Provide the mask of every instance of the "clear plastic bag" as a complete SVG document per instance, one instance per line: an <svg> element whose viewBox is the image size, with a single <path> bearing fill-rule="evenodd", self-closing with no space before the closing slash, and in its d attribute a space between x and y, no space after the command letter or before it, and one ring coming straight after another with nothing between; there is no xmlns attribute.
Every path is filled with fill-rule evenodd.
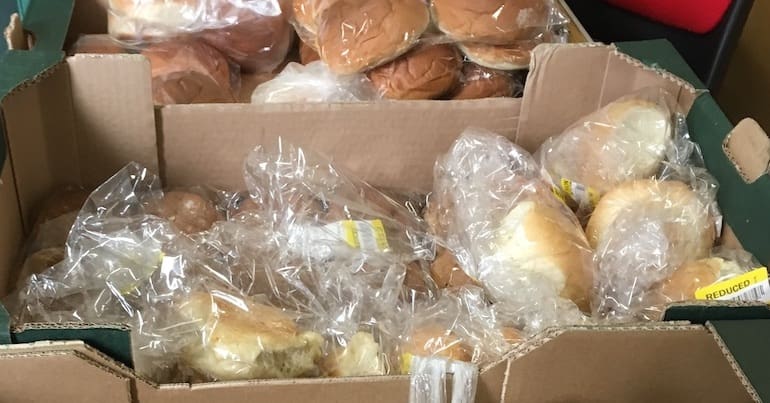
<svg viewBox="0 0 770 403"><path fill-rule="evenodd" d="M586 231L591 246L595 248L598 265L595 310L600 317L621 321L640 319L641 312L645 309L647 292L685 265L707 257L721 230L721 214L716 203L717 183L704 167L699 148L689 138L685 118L680 114L674 114L668 122L674 135L668 142L654 178L633 180L619 184L602 196L587 223Z"/></svg>
<svg viewBox="0 0 770 403"><path fill-rule="evenodd" d="M593 284L593 254L573 213L551 193L550 187L540 175L539 168L530 155L503 137L475 129L468 129L458 139L447 154L438 160L434 177L433 210L425 217L437 237L444 240L456 256L459 264L469 276L482 284L501 311L505 311L517 326L533 331L560 324L580 323L586 319L581 312L590 312L591 288Z"/></svg>
<svg viewBox="0 0 770 403"><path fill-rule="evenodd" d="M523 70L529 69L532 51L538 45L544 43L567 43L566 29L561 31L544 33L530 39L522 40L518 40L512 43L502 45L476 42L464 42L458 43L458 47L462 52L467 60L487 68L506 71Z"/></svg>
<svg viewBox="0 0 770 403"><path fill-rule="evenodd" d="M323 62L317 61L303 66L296 63L291 63L275 78L258 86L252 94L251 103L281 103L310 102L314 103L327 102L347 102L372 101L380 98L370 82L364 74L356 74L345 76L338 76L331 72Z"/></svg>
<svg viewBox="0 0 770 403"><path fill-rule="evenodd" d="M523 78L512 73L504 71L486 68L473 63L466 62L463 67L461 81L458 87L452 94L450 98L454 100L490 98L501 97L515 97L520 96L523 89Z"/></svg>
<svg viewBox="0 0 770 403"><path fill-rule="evenodd" d="M431 0L431 11L434 22L441 31L454 41L460 42L483 43L493 45L508 45L524 40L531 40L551 32L566 24L568 20L552 0L500 0L487 2L470 7L468 3L463 0Z"/></svg>
<svg viewBox="0 0 770 403"><path fill-rule="evenodd" d="M452 44L428 44L419 46L393 61L375 68L367 72L367 76L384 98L393 99L434 99L442 96L455 88L459 83L462 65L460 54Z"/></svg>
<svg viewBox="0 0 770 403"><path fill-rule="evenodd" d="M269 72L276 68L285 58L291 46L293 33L286 17L282 11L282 4L277 0L201 0L197 1L155 0L109 0L108 30L113 37L134 45L162 41L183 36L196 36L217 49L236 63L246 72Z"/></svg>
<svg viewBox="0 0 770 403"><path fill-rule="evenodd" d="M674 103L672 96L662 89L648 88L634 94L620 98L577 122L560 135L546 140L537 152L537 158L556 189L577 212L581 218L588 216L603 195L625 181L654 177L660 169L672 144Z"/></svg>
<svg viewBox="0 0 770 403"><path fill-rule="evenodd" d="M228 59L215 49L198 40L189 39L153 43L141 49L141 54L149 60L151 67L153 98L154 102L160 105L173 104L237 102L240 83L240 76L238 67L229 63Z"/></svg>
<svg viewBox="0 0 770 403"><path fill-rule="evenodd" d="M297 31L309 33L316 29L315 39L308 42L317 44L321 59L329 66L330 70L338 74L351 74L365 71L390 61L405 53L419 42L421 35L429 28L430 18L428 8L423 0L367 0L363 2L356 0L321 0L311 7L311 22L303 24L300 19L301 28Z"/></svg>

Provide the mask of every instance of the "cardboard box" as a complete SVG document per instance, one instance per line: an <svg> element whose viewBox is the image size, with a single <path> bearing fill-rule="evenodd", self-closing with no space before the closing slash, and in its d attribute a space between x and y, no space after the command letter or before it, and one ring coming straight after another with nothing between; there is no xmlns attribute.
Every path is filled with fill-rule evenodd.
<svg viewBox="0 0 770 403"><path fill-rule="evenodd" d="M61 52L44 48L3 55L0 81L2 120L9 153L3 162L0 190L0 295L8 292L15 280L15 259L36 207L54 186L65 184L97 185L129 161L137 161L160 172L168 187L206 183L241 187L241 162L252 145L274 143L278 135L303 147L320 150L374 185L430 189L433 162L467 126L483 127L503 134L532 151L547 136L557 133L579 117L620 96L649 85L663 86L678 96L681 107L689 109L691 130L703 147L710 167L727 189L741 188L734 178L762 171L762 131L750 122L731 130L707 94L701 95L690 84L670 74L650 68L612 47L594 45L544 46L537 50L524 98L447 102L423 101L341 105L178 105L154 108L150 96L149 63L139 55L80 55L60 61ZM735 402L759 401L762 375L744 373L727 347L729 333L767 335L767 320L741 320L738 331L731 320L709 321L715 318L767 318L767 308L702 305L669 311L669 319L692 320L623 326L572 327L547 331L513 350L507 359L482 369L476 402L659 401ZM122 326L73 326L39 325L9 331L8 316L0 309L0 396L9 401L147 402L290 402L306 400L321 402L408 402L408 378L400 376L368 378L252 381L189 385L153 385L135 376L125 364L130 364L130 343ZM721 192L727 222L746 246L755 243L751 227L732 218L753 213L738 211L747 204ZM658 56L667 51L666 46L631 44L643 58L647 50ZM770 191L770 186L754 186L755 195ZM766 262L768 257L749 247Z"/></svg>

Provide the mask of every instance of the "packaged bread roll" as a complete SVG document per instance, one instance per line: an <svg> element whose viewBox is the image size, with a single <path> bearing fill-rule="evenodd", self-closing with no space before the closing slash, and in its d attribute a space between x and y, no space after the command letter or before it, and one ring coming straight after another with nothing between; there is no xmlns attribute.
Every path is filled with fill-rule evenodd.
<svg viewBox="0 0 770 403"><path fill-rule="evenodd" d="M213 201L199 194L185 191L171 191L165 193L163 197L152 204L149 208L152 213L171 222L174 227L183 233L188 234L196 234L210 229L216 221L220 221L224 219L223 215L218 211L216 206Z"/></svg>
<svg viewBox="0 0 770 403"><path fill-rule="evenodd" d="M452 39L458 42L473 42L502 45L514 43L518 40L524 40L531 39L548 31L554 24L564 20L549 0L479 0L472 3L462 0L431 0L431 11L433 20L439 29Z"/></svg>
<svg viewBox="0 0 770 403"><path fill-rule="evenodd" d="M528 69L532 50L537 43L534 41L523 41L508 45L492 45L480 43L460 43L458 46L468 60L481 66L498 70L521 70Z"/></svg>
<svg viewBox="0 0 770 403"><path fill-rule="evenodd" d="M143 49L141 53L149 60L151 69L153 97L155 103L160 105L171 104L209 103L234 102L237 97L237 84L239 80L237 70L233 70L227 59L215 49L199 41L193 40L179 40L152 44Z"/></svg>
<svg viewBox="0 0 770 403"><path fill-rule="evenodd" d="M451 99L459 100L504 97L513 97L524 87L514 77L511 73L503 71L486 68L473 63L465 63L460 85L452 94Z"/></svg>
<svg viewBox="0 0 770 403"><path fill-rule="evenodd" d="M460 266L481 283L495 302L517 312L520 321L530 326L540 326L544 323L555 324L581 317L578 308L584 312L590 312L591 289L593 282L593 254L574 214L553 195L532 157L505 138L476 129L469 129L459 137L448 153L437 161L434 179L434 195L439 202L447 200L447 208L439 208L438 221L447 224L446 236L448 245L456 253Z"/></svg>
<svg viewBox="0 0 770 403"><path fill-rule="evenodd" d="M452 90L459 82L462 65L462 61L458 52L454 46L449 44L419 46L395 60L370 70L367 75L375 87L386 99L434 99Z"/></svg>
<svg viewBox="0 0 770 403"><path fill-rule="evenodd" d="M320 56L317 51L310 46L305 43L301 41L299 44L299 52L300 60L301 64L306 65L312 62L320 60Z"/></svg>
<svg viewBox="0 0 770 403"><path fill-rule="evenodd" d="M316 19L318 27L317 42L321 58L336 74L350 74L364 71L392 60L405 53L416 44L429 25L430 19L428 8L422 0L325 0L320 6Z"/></svg>
<svg viewBox="0 0 770 403"><path fill-rule="evenodd" d="M180 308L182 315L200 326L200 339L184 349L184 359L190 367L208 379L217 380L228 380L270 378L288 378L320 375L319 365L321 360L323 340L319 334L300 331L292 319L276 308L252 302L233 296L216 293L192 293Z"/></svg>
<svg viewBox="0 0 770 403"><path fill-rule="evenodd" d="M623 183L609 192L600 200L589 221L586 229L590 243L596 250L598 266L595 308L600 316L619 321L635 320L645 305L644 299L648 291L674 274L678 268L708 256L716 237L715 218L710 209L710 200L694 191L689 185L676 180L658 181L649 179ZM684 271L680 275L688 275Z"/></svg>
<svg viewBox="0 0 770 403"><path fill-rule="evenodd" d="M650 178L658 173L672 139L672 98L664 89L650 88L614 101L595 112L579 120L563 133L544 142L537 152L541 165L557 188L564 192L585 214L589 213L602 195L624 182L635 179Z"/></svg>

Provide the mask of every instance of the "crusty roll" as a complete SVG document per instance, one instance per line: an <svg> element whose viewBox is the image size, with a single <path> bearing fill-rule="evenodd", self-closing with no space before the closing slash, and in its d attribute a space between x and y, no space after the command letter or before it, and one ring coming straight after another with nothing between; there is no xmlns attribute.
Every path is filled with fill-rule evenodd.
<svg viewBox="0 0 770 403"><path fill-rule="evenodd" d="M402 373L407 374L410 367L410 360L412 356L437 356L453 360L469 362L473 359L472 349L450 330L437 325L430 324L418 327L408 336L405 342L401 344L402 362Z"/></svg>
<svg viewBox="0 0 770 403"><path fill-rule="evenodd" d="M591 289L593 285L592 252L579 225L560 208L534 200L519 202L502 221L496 237L496 244L499 255L510 261L505 270L490 272L483 280L487 288L496 288L495 284L505 284L507 277L516 277L516 271L534 272L548 279L564 298L571 299L583 312L590 312ZM504 290L509 293L516 290Z"/></svg>
<svg viewBox="0 0 770 403"><path fill-rule="evenodd" d="M299 331L295 323L281 311L273 307L242 300L237 305L231 302L232 295L226 298L214 293L193 293L183 304L180 309L181 313L186 319L200 324L201 337L193 344L186 346L183 358L191 367L205 377L216 380L230 380L268 378L288 378L315 375L319 373L319 365L322 354L323 339L319 334Z"/></svg>
<svg viewBox="0 0 770 403"><path fill-rule="evenodd" d="M514 96L516 85L514 78L510 73L498 70L491 69L480 66L474 63L465 63L463 70L463 75L460 86L456 90L450 98L456 100L504 97L510 97Z"/></svg>
<svg viewBox="0 0 770 403"><path fill-rule="evenodd" d="M149 59L151 67L153 98L156 104L177 104L233 102L236 95L232 83L233 78L227 59L215 49L199 41L186 40L184 41L169 41L150 45L142 51L143 55Z"/></svg>
<svg viewBox="0 0 770 403"><path fill-rule="evenodd" d="M641 213L647 218L661 224L670 249L667 254L668 264L678 265L707 256L714 243L716 234L714 218L709 212L709 208L687 184L677 181L657 181L649 179L627 182L620 185L608 193L600 200L587 225L586 232L591 246L596 249L613 234L615 221L629 212Z"/></svg>
<svg viewBox="0 0 770 403"><path fill-rule="evenodd" d="M168 220L180 231L186 234L193 234L205 231L211 228L215 222L223 219L213 202L195 193L180 191L172 191L166 193L162 199L154 205L150 206L150 211L154 214L160 217Z"/></svg>
<svg viewBox="0 0 770 403"><path fill-rule="evenodd" d="M439 29L455 41L462 42L481 42L491 44L509 44L521 39L530 39L534 31L542 31L547 25L550 8L545 0L431 0L431 12L434 20Z"/></svg>
<svg viewBox="0 0 770 403"><path fill-rule="evenodd" d="M406 52L417 43L421 35L428 27L430 20L428 9L422 0L335 0L324 5L317 18L318 24L317 42L322 60L337 74L348 74L361 72L392 60Z"/></svg>
<svg viewBox="0 0 770 403"><path fill-rule="evenodd" d="M491 45L479 43L460 43L458 46L465 56L471 61L481 66L499 70L521 70L529 68L531 52L535 45L531 40L526 42L519 42L509 45Z"/></svg>
<svg viewBox="0 0 770 403"><path fill-rule="evenodd" d="M548 172L554 181L558 183L562 179L568 179L602 194L628 180L648 178L656 174L665 156L665 151L672 136L671 115L662 98L658 101L646 100L640 94L615 101L582 119L562 134L545 142L539 151L540 163Z"/></svg>
<svg viewBox="0 0 770 403"><path fill-rule="evenodd" d="M367 75L377 89L385 98L394 99L434 99L446 93L455 87L459 82L462 65L462 61L458 52L455 47L449 44L420 46L399 57L395 60L369 71Z"/></svg>

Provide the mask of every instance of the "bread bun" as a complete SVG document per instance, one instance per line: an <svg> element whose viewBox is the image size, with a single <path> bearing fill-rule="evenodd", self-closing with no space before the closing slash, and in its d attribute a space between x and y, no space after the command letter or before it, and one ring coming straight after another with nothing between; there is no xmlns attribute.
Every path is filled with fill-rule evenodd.
<svg viewBox="0 0 770 403"><path fill-rule="evenodd" d="M156 104L177 104L233 102L236 95L231 82L232 77L230 67L226 58L216 50L206 44L196 41L170 41L150 45L141 52L150 61L151 67L153 98Z"/></svg>
<svg viewBox="0 0 770 403"><path fill-rule="evenodd" d="M659 286L658 290L668 303L673 302L687 301L695 299L695 292L699 289L716 283L721 277L739 275L745 271L735 262L719 258L708 258L700 260L689 262L680 267Z"/></svg>
<svg viewBox="0 0 770 403"><path fill-rule="evenodd" d="M530 42L521 42L509 45L492 45L477 43L460 43L458 46L465 56L471 61L481 66L499 70L521 70L529 68L531 52L536 43Z"/></svg>
<svg viewBox="0 0 770 403"><path fill-rule="evenodd" d="M186 346L183 353L183 358L193 369L209 378L216 380L229 380L271 378L290 378L304 376L318 375L318 364L322 355L323 338L319 334L307 332L300 332L294 322L280 310L264 305L242 300L237 306L227 299L214 294L204 293L193 293L183 304L180 309L181 313L187 320L200 325L201 336L196 343Z"/></svg>
<svg viewBox="0 0 770 403"><path fill-rule="evenodd" d="M590 293L593 285L592 252L579 225L560 208L535 201L524 201L517 204L502 221L496 235L496 246L499 257L511 262L506 269L487 273L481 280L491 292L514 292L518 290L500 289L499 284L505 284L507 278L516 277L516 271L523 271L535 273L549 280L562 297L572 300L583 312L590 312Z"/></svg>
<svg viewBox="0 0 770 403"><path fill-rule="evenodd" d="M375 68L367 73L368 77L384 97L390 99L434 99L446 93L458 84L462 66L462 61L458 52L455 47L449 44L418 46L395 60Z"/></svg>
<svg viewBox="0 0 770 403"><path fill-rule="evenodd" d="M452 39L459 42L479 42L491 44L511 44L518 40L529 39L533 36L533 31L541 31L546 27L550 11L547 1L542 0L477 0L470 2L466 0L432 0L431 13L438 28Z"/></svg>
<svg viewBox="0 0 770 403"><path fill-rule="evenodd" d="M126 49L118 42L110 36L105 34L98 34L94 35L84 35L78 38L75 44L70 49L70 54L117 54L126 53Z"/></svg>
<svg viewBox="0 0 770 403"><path fill-rule="evenodd" d="M227 6L235 9L226 14L232 15L236 22L222 27L204 30L199 36L207 43L221 52L241 67L241 72L250 73L266 73L274 70L283 63L292 45L293 31L285 16L280 13L280 9L274 10L269 14L261 14L251 9L244 8L238 9L231 5Z"/></svg>
<svg viewBox="0 0 770 403"><path fill-rule="evenodd" d="M427 29L430 19L428 10L422 0L335 0L324 6L318 17L318 30L317 41L321 58L336 74L348 74L361 72L392 60L406 52L417 43L422 33Z"/></svg>
<svg viewBox="0 0 770 403"><path fill-rule="evenodd" d="M302 42L305 43L312 48L316 47L315 43L317 38L318 26L316 19L318 14L318 10L323 0L292 0L292 19L294 23L295 29Z"/></svg>
<svg viewBox="0 0 770 403"><path fill-rule="evenodd" d="M408 373L410 362L412 356L436 356L458 361L470 362L473 358L472 349L468 346L456 335L450 330L437 325L424 325L415 329L401 346L402 358L402 373Z"/></svg>
<svg viewBox="0 0 770 403"><path fill-rule="evenodd" d="M383 354L378 343L374 339L373 334L366 332L358 332L348 341L346 347L334 353L330 369L328 375L334 377L373 376L377 376L386 375L386 367Z"/></svg>
<svg viewBox="0 0 770 403"><path fill-rule="evenodd" d="M166 193L163 198L150 208L153 214L168 220L180 231L186 234L193 234L205 231L211 228L216 221L222 220L221 216L212 202L197 194L183 191L172 191Z"/></svg>
<svg viewBox="0 0 770 403"><path fill-rule="evenodd" d="M473 63L465 63L463 70L463 77L460 85L450 98L454 100L479 99L501 97L513 97L515 89L515 81L512 75L503 71L486 68Z"/></svg>
<svg viewBox="0 0 770 403"><path fill-rule="evenodd" d="M589 221L586 230L589 242L593 248L597 248L611 236L615 226L616 219L630 212L637 212L652 220L660 222L670 248L666 256L670 264L677 266L686 262L706 257L714 243L716 234L714 219L709 212L708 207L687 184L677 181L638 180L624 183L609 192L600 200Z"/></svg>
<svg viewBox="0 0 770 403"><path fill-rule="evenodd" d="M613 102L586 117L559 136L545 143L539 151L542 165L557 183L564 178L577 182L602 194L629 180L647 178L656 174L665 156L665 151L672 135L669 111L663 105L643 99L632 97Z"/></svg>
<svg viewBox="0 0 770 403"><path fill-rule="evenodd" d="M300 41L299 46L299 55L301 64L306 65L312 62L320 60L320 56L316 50L310 46L305 43L304 41Z"/></svg>
<svg viewBox="0 0 770 403"><path fill-rule="evenodd" d="M452 288L470 285L479 286L478 282L466 274L464 270L460 267L453 253L445 248L440 248L437 252L435 260L431 263L430 271L431 277L439 288Z"/></svg>

